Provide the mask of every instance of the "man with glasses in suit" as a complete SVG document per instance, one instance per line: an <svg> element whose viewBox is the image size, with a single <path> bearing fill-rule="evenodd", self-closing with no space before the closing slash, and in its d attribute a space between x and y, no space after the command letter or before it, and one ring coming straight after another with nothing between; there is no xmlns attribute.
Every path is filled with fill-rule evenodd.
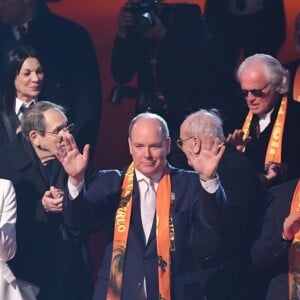
<svg viewBox="0 0 300 300"><path fill-rule="evenodd" d="M16 139L1 149L0 156L0 173L2 178L11 180L15 187L17 199L17 239L18 249L16 255L10 264L15 276L33 283L40 288L39 299L46 300L66 299L71 300L80 300L91 299L92 288L85 244L85 235L70 226L72 220L69 216L67 207L63 205L63 193L67 178L64 170L55 155L57 144L61 144L63 135L73 129L74 124L69 124L62 107L50 102L40 101L31 106L23 115L21 119L21 130ZM69 226L65 226L67 219Z"/></svg>

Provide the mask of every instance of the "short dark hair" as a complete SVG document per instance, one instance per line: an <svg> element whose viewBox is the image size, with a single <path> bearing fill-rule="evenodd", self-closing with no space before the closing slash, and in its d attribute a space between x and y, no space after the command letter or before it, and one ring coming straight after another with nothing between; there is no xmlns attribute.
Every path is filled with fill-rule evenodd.
<svg viewBox="0 0 300 300"><path fill-rule="evenodd" d="M61 106L51 102L45 101L39 101L41 102L37 102L28 109L22 116L20 123L21 129L23 136L27 139L29 139L29 135L30 131L35 130L36 130L44 134L45 130L45 119L44 112L45 112L51 109L55 109L65 115L65 109Z"/></svg>
<svg viewBox="0 0 300 300"><path fill-rule="evenodd" d="M25 45L20 45L10 50L4 58L3 69L1 80L2 93L1 100L1 109L8 115L14 114L16 97L15 78L19 73L25 60L28 58L36 58L40 62L41 62L40 58L36 50L29 46Z"/></svg>

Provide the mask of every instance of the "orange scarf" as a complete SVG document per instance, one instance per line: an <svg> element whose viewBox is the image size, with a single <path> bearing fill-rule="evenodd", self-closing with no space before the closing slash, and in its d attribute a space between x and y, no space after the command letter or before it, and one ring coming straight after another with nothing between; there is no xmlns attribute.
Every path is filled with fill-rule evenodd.
<svg viewBox="0 0 300 300"><path fill-rule="evenodd" d="M300 66L298 66L296 71L295 74L293 85L293 99L298 102L300 102Z"/></svg>
<svg viewBox="0 0 300 300"><path fill-rule="evenodd" d="M299 253L300 245L300 232L299 230L296 234L292 243L289 250L289 300L293 300L300 299L300 251ZM300 210L300 181L298 181L298 183L294 192L293 198L292 200L290 212L292 213L296 212Z"/></svg>
<svg viewBox="0 0 300 300"><path fill-rule="evenodd" d="M169 173L167 168L165 168L157 189L156 202L156 237L158 261L159 299L162 300L171 300L170 275L170 265L171 261L170 256L171 246L175 244L175 234L172 219L170 215L171 201L171 182ZM129 230L132 207L132 200L134 173L134 164L132 163L127 170L125 174L122 186L122 190L120 204L117 210L115 220L114 236L110 275L109 285L106 300L120 300L122 292L123 270L126 257L126 249Z"/></svg>
<svg viewBox="0 0 300 300"><path fill-rule="evenodd" d="M287 97L284 97L281 102L280 108L279 109L277 115L272 131L266 152L265 159L265 165L266 165L272 162L281 163L282 159L281 157L282 153L282 143L284 131L287 109L288 101ZM253 116L253 112L249 111L242 128L244 135L243 139L245 140L250 134L250 127ZM245 152L245 148L241 151Z"/></svg>

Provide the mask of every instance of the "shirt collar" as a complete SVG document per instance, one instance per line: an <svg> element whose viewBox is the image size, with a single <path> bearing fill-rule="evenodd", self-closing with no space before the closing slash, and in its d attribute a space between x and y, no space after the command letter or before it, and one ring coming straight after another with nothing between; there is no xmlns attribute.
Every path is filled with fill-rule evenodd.
<svg viewBox="0 0 300 300"><path fill-rule="evenodd" d="M271 120L271 116L274 110L274 107L272 110L265 114L260 116L258 116L258 120L261 133L265 128L270 124Z"/></svg>
<svg viewBox="0 0 300 300"><path fill-rule="evenodd" d="M155 174L150 178L146 176L136 169L135 170L135 174L138 182L145 180L145 181L149 181L149 179L153 179L155 183L158 183L161 178L162 175L162 171Z"/></svg>
<svg viewBox="0 0 300 300"><path fill-rule="evenodd" d="M23 105L27 107L29 107L31 103L35 103L36 101L33 99L31 102L25 103L21 100L18 98L16 98L15 109L16 114L18 114L21 107Z"/></svg>
<svg viewBox="0 0 300 300"><path fill-rule="evenodd" d="M20 38L20 34L18 28L18 27L22 26L26 28L27 31L29 26L29 24L28 26L29 22L27 22L21 25L17 25L17 26L15 25L11 27L13 29L11 29L16 39L19 40Z"/></svg>

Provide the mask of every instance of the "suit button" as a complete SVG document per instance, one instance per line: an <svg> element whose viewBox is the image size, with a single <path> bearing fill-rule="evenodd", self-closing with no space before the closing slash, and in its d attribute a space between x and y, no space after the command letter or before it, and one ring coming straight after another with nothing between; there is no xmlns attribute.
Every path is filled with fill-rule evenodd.
<svg viewBox="0 0 300 300"><path fill-rule="evenodd" d="M142 285L142 283L140 282L139 283L138 281L137 286L139 289Z"/></svg>

